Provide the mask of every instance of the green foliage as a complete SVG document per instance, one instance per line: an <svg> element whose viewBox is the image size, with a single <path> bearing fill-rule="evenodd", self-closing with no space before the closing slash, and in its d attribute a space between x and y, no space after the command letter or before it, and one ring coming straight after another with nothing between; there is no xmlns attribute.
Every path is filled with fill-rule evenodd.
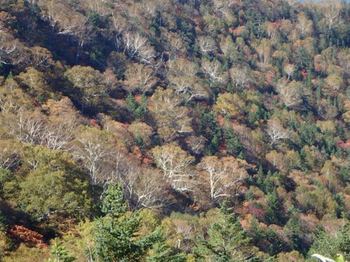
<svg viewBox="0 0 350 262"><path fill-rule="evenodd" d="M111 184L103 195L102 206L102 211L106 214L104 217L97 219L96 223L94 236L95 244L95 253L97 258L103 261L136 261L143 257L152 246L161 240L161 232L157 230L145 235L139 236L138 232L140 228L142 219L138 212L132 213L127 213L126 205L123 199L120 186Z"/></svg>
<svg viewBox="0 0 350 262"><path fill-rule="evenodd" d="M350 259L350 223L345 224L340 230L332 234L327 233L321 230L314 236L314 242L310 249L309 253L310 255L315 253L323 255L329 257L335 257L339 254L343 255L346 260Z"/></svg>
<svg viewBox="0 0 350 262"><path fill-rule="evenodd" d="M242 1L210 0L117 1L77 0L44 1L0 0L0 178L0 252L10 257L4 261L39 261L48 259L48 249L29 248L24 245L12 250L1 247L12 225L19 224L39 232L49 241L52 236L62 235L61 242L51 243L53 261L72 261L71 253L78 261L247 261L259 247L265 261L302 261L309 252L313 234L318 226L326 223L329 232L350 219L350 159L349 155L350 121L350 3L335 0L318 3L273 0L269 1L249 0ZM348 228L340 232L318 233L311 250L338 260L349 260ZM220 202L211 196L215 190L233 201L230 205L241 217L223 212L217 217L216 209L200 214ZM228 167L209 166L203 171L203 160L209 155L240 167L232 172L226 172ZM131 212L128 207L155 206L162 219L146 217L149 210ZM91 229L81 232L77 223L84 219ZM51 150L52 145L62 140L65 144L60 151ZM160 223L165 225L164 234L158 227ZM103 183L119 182L102 188ZM184 214L168 215L175 210Z"/></svg>
<svg viewBox="0 0 350 262"><path fill-rule="evenodd" d="M215 116L216 115L212 112L202 112L200 120L199 133L205 137L207 139L208 143L207 142L206 148L207 154L213 154L217 151L221 141L222 137L222 131L220 127L218 125Z"/></svg>
<svg viewBox="0 0 350 262"><path fill-rule="evenodd" d="M69 254L61 242L57 241L55 241L51 247L51 258L47 261L50 262L71 262L75 261L75 258L70 255Z"/></svg>
<svg viewBox="0 0 350 262"><path fill-rule="evenodd" d="M101 210L105 215L109 215L115 218L117 218L124 214L127 210L127 206L124 200L123 192L121 187L117 184L110 184L102 195L102 199Z"/></svg>
<svg viewBox="0 0 350 262"><path fill-rule="evenodd" d="M250 240L246 235L241 226L239 221L235 215L231 213L223 206L221 213L221 217L215 222L209 226L206 237L204 236L198 240L196 251L195 249L197 255L202 258L209 258L215 261L247 261L247 258L251 258L253 251L251 247L249 246Z"/></svg>
<svg viewBox="0 0 350 262"><path fill-rule="evenodd" d="M25 159L30 163L35 163L35 166L28 166L29 172L19 184L20 191L18 197L18 205L24 210L37 218L43 218L52 213L65 214L74 217L81 218L85 216L90 212L91 202L87 178L71 159L71 155L58 151L54 151L41 147L29 147L26 151Z"/></svg>
<svg viewBox="0 0 350 262"><path fill-rule="evenodd" d="M88 22L92 24L95 27L104 28L108 25L108 21L107 17L101 16L99 13L95 12L90 12L88 15Z"/></svg>
<svg viewBox="0 0 350 262"><path fill-rule="evenodd" d="M283 204L282 200L279 197L276 191L274 190L273 192L268 194L267 197L267 202L266 219L268 223L273 224L283 225L285 221L284 213Z"/></svg>
<svg viewBox="0 0 350 262"><path fill-rule="evenodd" d="M166 244L165 243L165 239L163 239L162 242L158 242L154 244L149 254L146 259L147 262L183 262L187 261L186 258L185 254L181 253L178 253L178 251L171 247Z"/></svg>
<svg viewBox="0 0 350 262"><path fill-rule="evenodd" d="M310 246L306 243L304 236L305 232L303 232L303 229L300 221L298 216L295 214L293 214L286 224L286 232L288 237L291 241L293 246L293 249L298 250L300 250L302 254L306 254L309 247Z"/></svg>
<svg viewBox="0 0 350 262"><path fill-rule="evenodd" d="M134 96L130 93L127 97L126 99L127 107L132 114L135 119L143 119L145 116L147 112L147 100L146 96L143 95L140 103L136 101Z"/></svg>
<svg viewBox="0 0 350 262"><path fill-rule="evenodd" d="M251 226L250 233L249 231L249 236L252 240L251 241L258 247L264 250L270 255L275 255L284 251L289 251L290 249L289 245L285 242L286 241L280 237L272 228L263 228L258 225L256 221L257 220L254 220Z"/></svg>
<svg viewBox="0 0 350 262"><path fill-rule="evenodd" d="M226 128L224 132L224 136L228 153L235 156L240 156L242 159L243 157L242 153L243 149L243 146L240 141L239 138L234 132L232 128Z"/></svg>

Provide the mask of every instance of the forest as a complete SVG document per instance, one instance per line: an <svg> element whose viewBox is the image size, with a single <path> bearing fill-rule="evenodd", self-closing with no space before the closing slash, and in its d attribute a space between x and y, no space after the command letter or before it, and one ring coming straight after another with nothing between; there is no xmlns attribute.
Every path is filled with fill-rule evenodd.
<svg viewBox="0 0 350 262"><path fill-rule="evenodd" d="M350 3L340 0L322 1L272 0L0 0L0 261L9 262L231 262L317 262L311 255L318 254L339 262L350 261Z"/></svg>

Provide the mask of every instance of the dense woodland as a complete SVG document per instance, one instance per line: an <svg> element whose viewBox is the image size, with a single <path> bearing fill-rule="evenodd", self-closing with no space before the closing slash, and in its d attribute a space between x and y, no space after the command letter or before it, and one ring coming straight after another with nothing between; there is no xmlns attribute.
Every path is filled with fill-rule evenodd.
<svg viewBox="0 0 350 262"><path fill-rule="evenodd" d="M312 261L311 254L317 253L341 261L350 259L350 5L336 0L315 3L290 0L6 0L0 0L0 260L18 262L125 261L169 262L194 261L268 261L285 262Z"/></svg>

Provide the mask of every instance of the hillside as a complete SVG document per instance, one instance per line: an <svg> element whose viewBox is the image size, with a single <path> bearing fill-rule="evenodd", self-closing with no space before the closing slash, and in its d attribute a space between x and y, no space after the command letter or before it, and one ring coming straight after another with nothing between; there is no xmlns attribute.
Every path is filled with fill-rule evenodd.
<svg viewBox="0 0 350 262"><path fill-rule="evenodd" d="M184 261L316 261L309 257L316 253L335 259L338 254L350 261L350 7L346 1L304 2L289 0L0 0L0 261L146 261L151 262Z"/></svg>

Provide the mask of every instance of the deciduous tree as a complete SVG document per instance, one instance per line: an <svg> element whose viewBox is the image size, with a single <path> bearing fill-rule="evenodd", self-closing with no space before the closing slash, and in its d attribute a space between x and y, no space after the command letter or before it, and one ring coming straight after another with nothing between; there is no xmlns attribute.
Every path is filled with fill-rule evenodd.
<svg viewBox="0 0 350 262"><path fill-rule="evenodd" d="M210 191L210 197L213 202L215 202L224 198L235 198L239 192L239 189L242 184L244 184L245 180L248 176L243 164L238 160L233 157L229 157L219 158L215 156L208 156L203 158L198 167L204 171L207 177L206 180L208 184Z"/></svg>
<svg viewBox="0 0 350 262"><path fill-rule="evenodd" d="M166 145L156 147L152 149L152 153L156 164L158 168L162 170L163 174L175 190L182 192L191 190L191 184L190 177L191 175L190 170L190 166L194 159L193 157L189 155L186 151L182 150L178 145L174 144L164 144Z"/></svg>

